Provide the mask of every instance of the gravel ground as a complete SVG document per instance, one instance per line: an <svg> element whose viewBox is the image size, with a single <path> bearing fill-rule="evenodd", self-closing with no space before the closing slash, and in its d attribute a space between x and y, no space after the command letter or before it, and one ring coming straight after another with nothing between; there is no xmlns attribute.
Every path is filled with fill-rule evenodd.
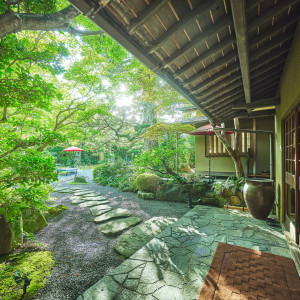
<svg viewBox="0 0 300 300"><path fill-rule="evenodd" d="M53 197L57 197L55 204L63 204L69 208L59 216L52 220L47 227L36 234L37 242L41 242L47 244L49 250L53 252L56 265L51 274L43 289L37 293L33 299L46 300L64 300L75 299L87 289L122 263L122 259L118 254L114 252L113 247L118 237L110 238L106 237L97 230L97 225L93 223L93 218L88 208L81 208L77 205L72 205L69 199L73 194L53 193ZM123 208L129 210L133 216L139 217L144 221L156 216L181 217L186 214L189 210L186 203L164 202L138 199L136 194L132 193L124 193L114 188L101 186L94 183L88 185L80 185L79 188L92 190L106 196L109 201L111 201L110 205L115 208ZM58 187L73 186L68 183L74 176L60 176ZM92 174L91 170L81 170L78 175L84 175L92 182Z"/></svg>

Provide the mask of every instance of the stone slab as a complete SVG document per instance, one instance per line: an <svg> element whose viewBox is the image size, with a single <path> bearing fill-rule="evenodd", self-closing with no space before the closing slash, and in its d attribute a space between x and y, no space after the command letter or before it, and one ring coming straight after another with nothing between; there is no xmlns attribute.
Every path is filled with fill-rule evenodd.
<svg viewBox="0 0 300 300"><path fill-rule="evenodd" d="M84 195L91 194L92 191L90 191L86 190L88 191L76 192L75 191L74 196L83 196Z"/></svg>
<svg viewBox="0 0 300 300"><path fill-rule="evenodd" d="M99 206L95 206L91 208L90 207L90 211L93 216L97 216L102 214L108 211L113 210L111 209L113 208L108 205L97 205Z"/></svg>
<svg viewBox="0 0 300 300"><path fill-rule="evenodd" d="M98 227L99 231L105 234L106 235L111 236L116 235L131 227L136 225L142 221L143 220L137 217L129 217L125 219L121 219L113 220Z"/></svg>
<svg viewBox="0 0 300 300"><path fill-rule="evenodd" d="M73 193L74 191L70 189L63 189L65 190L56 191L59 193Z"/></svg>
<svg viewBox="0 0 300 300"><path fill-rule="evenodd" d="M97 223L102 223L112 219L124 217L128 217L132 215L131 214L128 210L119 208L117 208L103 214L94 218L94 222Z"/></svg>
<svg viewBox="0 0 300 300"><path fill-rule="evenodd" d="M84 194L84 197L97 197L102 196L100 195L102 194L98 193L90 192L92 193Z"/></svg>
<svg viewBox="0 0 300 300"><path fill-rule="evenodd" d="M167 227L177 221L177 218L159 217L154 217L147 221L134 227L129 230L123 235L118 239L114 247L114 250L123 256L128 258L129 257L145 245L157 235Z"/></svg>
<svg viewBox="0 0 300 300"><path fill-rule="evenodd" d="M106 197L101 196L97 196L87 197L83 196L82 198L83 200L96 201L106 200Z"/></svg>
<svg viewBox="0 0 300 300"><path fill-rule="evenodd" d="M95 206L102 205L110 203L110 201L86 201L84 202L80 204L79 203L79 207L81 207L82 208Z"/></svg>

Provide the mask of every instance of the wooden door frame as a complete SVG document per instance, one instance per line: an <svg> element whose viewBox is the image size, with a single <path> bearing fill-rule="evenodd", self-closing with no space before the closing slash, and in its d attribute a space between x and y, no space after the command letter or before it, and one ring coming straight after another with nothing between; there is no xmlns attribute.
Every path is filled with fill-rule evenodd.
<svg viewBox="0 0 300 300"><path fill-rule="evenodd" d="M289 211L288 200L288 186L292 186L295 190L295 235L293 238L298 245L299 245L300 213L300 196L299 198L300 190L299 177L300 169L299 171L300 166L299 162L300 156L299 158L300 144L300 131L299 127L300 115L300 106L296 106L286 115L283 121L283 132L284 150L283 157L284 161L283 165L284 183L284 213L285 223L289 229L290 219L288 215ZM295 126L294 124L295 132L295 163L294 161L295 169L295 174L293 179L289 172L288 174L286 171L286 162L287 164L286 155L286 122L288 118L292 117L293 113L295 118Z"/></svg>

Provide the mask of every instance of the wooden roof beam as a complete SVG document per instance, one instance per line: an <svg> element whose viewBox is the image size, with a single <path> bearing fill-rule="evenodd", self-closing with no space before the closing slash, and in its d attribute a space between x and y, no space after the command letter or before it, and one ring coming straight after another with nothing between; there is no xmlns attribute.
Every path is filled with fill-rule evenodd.
<svg viewBox="0 0 300 300"><path fill-rule="evenodd" d="M246 4L245 0L230 0L231 5L232 13L234 23L234 27L236 35L238 53L241 69L242 78L245 96L246 103L251 103L251 92L250 79L249 56L248 46L247 29Z"/></svg>
<svg viewBox="0 0 300 300"><path fill-rule="evenodd" d="M228 67L229 68L225 68L219 72L214 75L210 78L199 84L198 84L190 89L191 93L193 94L200 90L205 90L208 86L212 85L220 80L224 80L228 78L226 77L232 76L231 74L239 73L239 78L241 77L240 72L239 72L240 66L238 62L235 62Z"/></svg>
<svg viewBox="0 0 300 300"><path fill-rule="evenodd" d="M253 20L249 22L248 28L248 32L253 32L251 31L257 30L257 27L262 24L266 23L273 19L273 17L277 15L286 10L287 11L290 6L298 2L300 0L286 0L282 1L279 1L279 3L275 5L271 8L266 11L268 12L263 13L259 16L254 18ZM240 2L237 0L233 0L238 2Z"/></svg>
<svg viewBox="0 0 300 300"><path fill-rule="evenodd" d="M194 18L199 17L208 12L208 10L213 9L217 6L220 5L221 0L215 0L211 2L209 1L205 1L195 8L190 12L183 17L179 22L173 25L155 41L153 43L148 49L148 53L152 53L155 51L171 38L171 37L179 31L183 30L184 27L189 23L195 20L194 19Z"/></svg>
<svg viewBox="0 0 300 300"><path fill-rule="evenodd" d="M257 64L256 68L251 68L251 80L265 74L271 70L275 69L278 70L280 66L284 64L286 60L285 58L280 58L274 62L272 61L268 62L265 64L259 64L259 67ZM255 72L253 71L256 70Z"/></svg>
<svg viewBox="0 0 300 300"><path fill-rule="evenodd" d="M161 8L163 6L168 2L170 1L168 0L155 0L151 2L151 3L147 8L143 10L139 16L132 22L129 25L127 29L129 33L130 34L134 34L137 29L142 25L150 18L156 14Z"/></svg>
<svg viewBox="0 0 300 300"><path fill-rule="evenodd" d="M231 98L228 100L218 103L217 107L214 107L209 109L212 114L214 111L222 109L223 107L229 105L234 102L235 102L239 103L238 102L244 99L244 95L239 94L239 95L236 96Z"/></svg>
<svg viewBox="0 0 300 300"><path fill-rule="evenodd" d="M191 61L191 62L184 66L179 70L174 73L175 77L176 78L183 75L184 73L207 59L212 57L223 50L227 47L230 46L235 43L235 40L233 36L231 36L221 41L223 42L218 43L207 51L195 59Z"/></svg>
<svg viewBox="0 0 300 300"><path fill-rule="evenodd" d="M262 99L254 101L250 104L246 104L244 103L240 104L236 104L232 106L232 109L245 109L249 108L251 109L265 107L279 105L280 103L280 97L271 97L273 98Z"/></svg>
<svg viewBox="0 0 300 300"><path fill-rule="evenodd" d="M170 57L163 61L162 66L164 68L169 67L175 60L184 55L189 51L194 48L199 43L203 41L213 35L215 35L225 27L231 24L231 19L227 16L215 24L208 27L210 28L206 30L201 34L200 34L195 38L173 54Z"/></svg>
<svg viewBox="0 0 300 300"><path fill-rule="evenodd" d="M223 66L221 65L229 64L238 57L238 54L235 52L233 52L221 58L215 61L216 62L211 64L206 68L204 69L200 72L194 75L193 75L186 80L183 81L183 86L187 86L192 83L194 82L203 76L207 75L211 72L215 70L217 68Z"/></svg>
<svg viewBox="0 0 300 300"><path fill-rule="evenodd" d="M228 92L219 97L212 100L210 99L200 102L203 104L207 107L210 107L216 104L217 104L222 101L235 96L243 91L243 89L242 87L232 91ZM219 102L217 101L220 100Z"/></svg>

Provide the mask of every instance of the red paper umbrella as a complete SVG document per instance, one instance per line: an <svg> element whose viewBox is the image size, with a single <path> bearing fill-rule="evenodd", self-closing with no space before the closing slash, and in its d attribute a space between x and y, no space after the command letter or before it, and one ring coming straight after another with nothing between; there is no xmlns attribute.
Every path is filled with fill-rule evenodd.
<svg viewBox="0 0 300 300"><path fill-rule="evenodd" d="M81 151L85 151L83 149L73 146L70 147L63 150L61 151L68 151L72 152Z"/></svg>
<svg viewBox="0 0 300 300"><path fill-rule="evenodd" d="M215 135L214 129L213 128L210 123L206 125L198 128L194 131L189 133L191 135ZM235 132L231 131L225 131L225 134L232 134ZM217 128L221 128L223 127L217 126L214 127Z"/></svg>

